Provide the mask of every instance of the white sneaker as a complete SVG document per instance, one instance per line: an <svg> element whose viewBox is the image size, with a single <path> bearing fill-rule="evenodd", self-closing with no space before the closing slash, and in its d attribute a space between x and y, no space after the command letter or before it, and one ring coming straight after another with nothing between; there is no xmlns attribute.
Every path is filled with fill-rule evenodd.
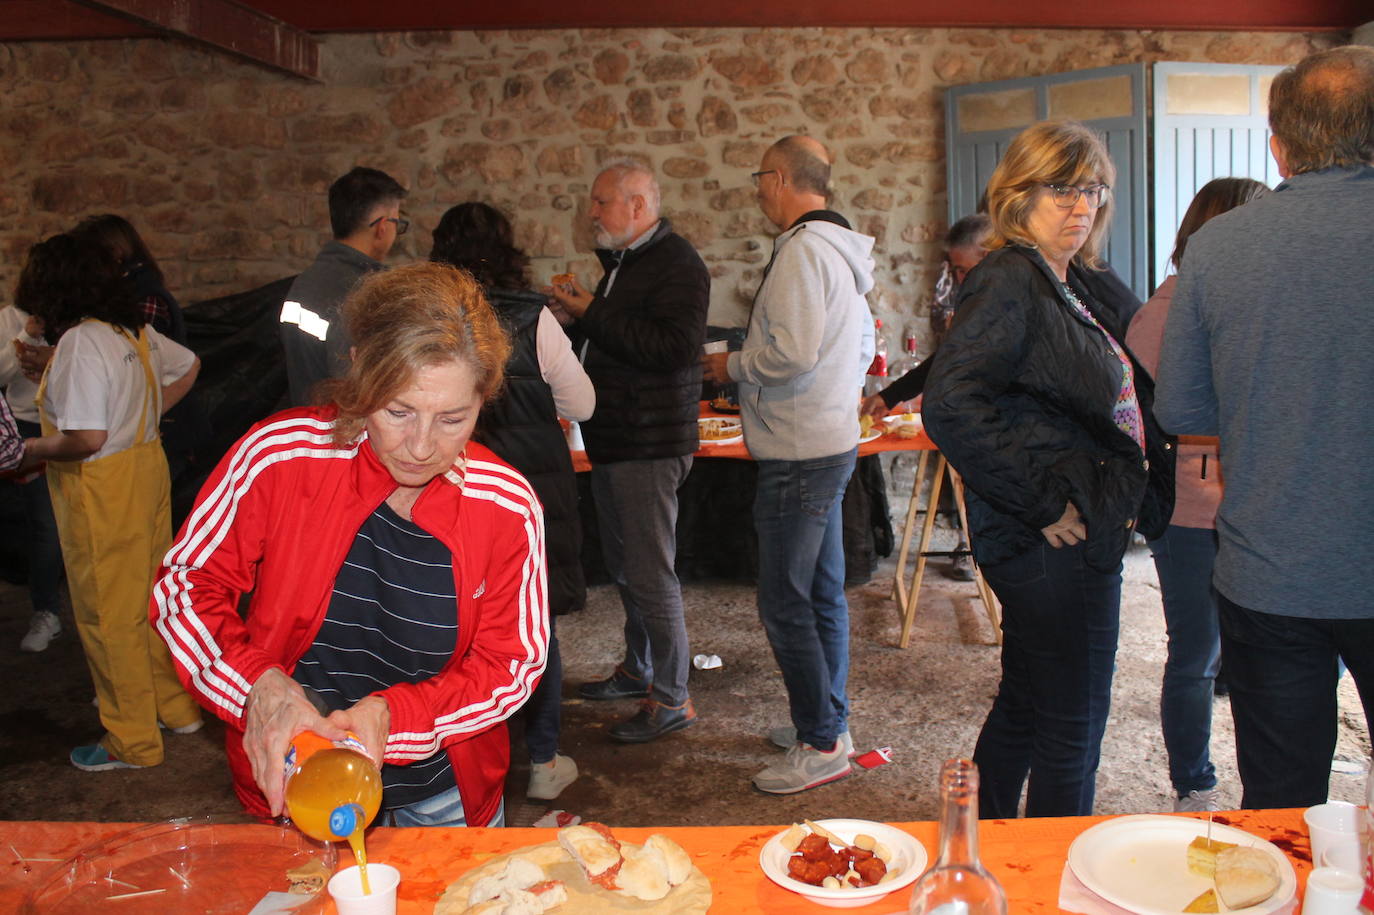
<svg viewBox="0 0 1374 915"><path fill-rule="evenodd" d="M797 793L843 778L851 773L851 766L842 744L838 740L832 752L825 753L802 742L795 743L783 757L753 777L752 782L757 789L766 793L783 795Z"/></svg>
<svg viewBox="0 0 1374 915"><path fill-rule="evenodd" d="M168 730L177 735L188 735L196 733L204 727L204 719L200 718L189 724L177 727L170 727L160 720L158 723L160 728Z"/></svg>
<svg viewBox="0 0 1374 915"><path fill-rule="evenodd" d="M60 634L62 628L59 617L54 613L46 611L38 611L32 614L28 631L21 641L20 649L25 652L37 653L46 650L54 638Z"/></svg>
<svg viewBox="0 0 1374 915"><path fill-rule="evenodd" d="M1173 808L1175 812L1203 812L1220 810L1219 793L1218 789L1214 787L1209 789L1199 789L1190 791L1187 795L1176 799Z"/></svg>
<svg viewBox="0 0 1374 915"><path fill-rule="evenodd" d="M782 749L790 749L797 741L797 732L795 727L788 725L770 729L767 736L770 742ZM847 758L855 757L855 749L850 730L845 730L838 737L838 741L844 745Z"/></svg>
<svg viewBox="0 0 1374 915"><path fill-rule="evenodd" d="M526 797L542 800L553 800L569 785L580 776L575 760L557 753L552 761L542 764L531 764L531 771Z"/></svg>

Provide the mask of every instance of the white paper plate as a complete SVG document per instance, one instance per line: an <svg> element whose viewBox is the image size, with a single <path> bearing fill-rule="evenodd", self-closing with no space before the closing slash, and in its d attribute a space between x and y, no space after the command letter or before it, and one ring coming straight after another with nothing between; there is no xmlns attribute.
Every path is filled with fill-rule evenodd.
<svg viewBox="0 0 1374 915"><path fill-rule="evenodd" d="M781 845L785 829L769 839L760 851L760 865L766 876L780 887L801 895L810 901L827 907L850 908L870 904L913 883L926 868L928 857L925 849L916 839L903 831L887 824L857 819L824 819L816 822L847 842L852 842L856 834L866 834L887 845L894 855L888 867L896 876L890 881L869 887L828 889L800 882L787 875L787 863L793 854Z"/></svg>
<svg viewBox="0 0 1374 915"><path fill-rule="evenodd" d="M888 431L886 424L882 422L875 422L866 435L862 435L857 443L861 445L875 440L880 437Z"/></svg>
<svg viewBox="0 0 1374 915"><path fill-rule="evenodd" d="M1096 825L1079 835L1069 848L1068 863L1074 874L1087 888L1108 901L1139 915L1178 915L1195 898L1213 885L1210 879L1193 874L1187 868L1187 847L1192 840L1207 833L1206 820L1157 815L1134 815L1115 818ZM1273 912L1287 904L1296 893L1296 875L1290 862L1276 846L1240 829L1213 823L1212 839L1262 849L1274 859L1280 875L1280 888L1264 903L1233 911L1256 915Z"/></svg>
<svg viewBox="0 0 1374 915"><path fill-rule="evenodd" d="M736 417L712 417L699 419L699 439L701 445L708 446L714 446L734 444L743 440L741 420ZM723 438L708 438L700 434L709 424L724 430L728 430L734 433Z"/></svg>

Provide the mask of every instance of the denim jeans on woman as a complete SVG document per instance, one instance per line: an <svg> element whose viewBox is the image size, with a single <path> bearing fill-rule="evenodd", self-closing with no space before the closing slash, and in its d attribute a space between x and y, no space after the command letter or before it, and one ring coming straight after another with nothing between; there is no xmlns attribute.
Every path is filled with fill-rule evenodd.
<svg viewBox="0 0 1374 915"><path fill-rule="evenodd" d="M1214 788L1217 782L1209 751L1214 684L1220 664L1220 638L1216 598L1211 582L1217 547L1216 530L1171 525L1159 539L1150 542L1162 596L1168 643L1160 704L1162 732L1168 757L1171 783L1178 797L1186 797L1190 791Z"/></svg>
<svg viewBox="0 0 1374 915"><path fill-rule="evenodd" d="M1002 680L973 755L980 769L979 814L985 818L1015 818L1023 786L1028 779L1026 816L1089 815L1092 811L1101 741L1107 721L1118 634L1121 585L1120 567L1110 574L1095 570L1085 562L1083 544L1055 549L1044 543L1008 561L982 567L983 574L1003 606Z"/></svg>
<svg viewBox="0 0 1374 915"><path fill-rule="evenodd" d="M845 569L842 536L842 497L856 462L857 448L841 454L802 461L759 460L754 515L759 547L758 602L760 617L787 688L791 715L799 740L824 751L832 749L839 734L848 729L847 675L849 666L849 620L844 588Z"/></svg>

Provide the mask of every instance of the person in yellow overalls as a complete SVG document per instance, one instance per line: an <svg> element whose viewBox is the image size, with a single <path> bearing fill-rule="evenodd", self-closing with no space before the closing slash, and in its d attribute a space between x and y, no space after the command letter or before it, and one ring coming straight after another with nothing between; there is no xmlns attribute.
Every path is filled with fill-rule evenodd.
<svg viewBox="0 0 1374 915"><path fill-rule="evenodd" d="M105 735L98 743L73 749L72 764L88 772L161 764L164 752L159 725L188 734L201 726L199 707L177 681L165 643L150 627L147 607L155 572L170 543L170 484L166 460L158 439L158 419L192 387L200 365L194 354L147 326L142 307L121 280L118 265L99 247L69 235L56 235L33 247L16 290L16 302L43 323L45 337L57 347L38 390L43 435L25 442L25 465L45 461L77 626L93 680Z"/></svg>

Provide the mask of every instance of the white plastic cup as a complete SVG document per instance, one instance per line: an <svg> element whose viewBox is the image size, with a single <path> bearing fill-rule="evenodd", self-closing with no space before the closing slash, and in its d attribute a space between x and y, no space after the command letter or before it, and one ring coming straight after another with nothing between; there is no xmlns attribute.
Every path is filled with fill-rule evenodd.
<svg viewBox="0 0 1374 915"><path fill-rule="evenodd" d="M338 871L328 882L328 891L335 902L340 915L395 915L397 908L397 888L400 881L400 872L390 865L378 863L368 863L368 874L371 893L366 895L362 892L360 868L356 865Z"/></svg>
<svg viewBox="0 0 1374 915"><path fill-rule="evenodd" d="M1341 844L1330 847L1313 862L1318 866L1328 868L1333 868L1357 874L1362 872L1360 846L1356 844Z"/></svg>
<svg viewBox="0 0 1374 915"><path fill-rule="evenodd" d="M1332 801L1308 808L1302 817L1308 828L1313 862L1319 864L1325 855L1334 848L1349 846L1358 852L1360 840L1359 829L1359 808L1347 802Z"/></svg>
<svg viewBox="0 0 1374 915"><path fill-rule="evenodd" d="M728 341L720 340L718 341L712 341L708 342L703 345L703 353L708 354L723 353L728 352Z"/></svg>
<svg viewBox="0 0 1374 915"><path fill-rule="evenodd" d="M713 654L696 654L693 659L694 668L701 670L708 670L721 668L723 665L722 659L717 655Z"/></svg>
<svg viewBox="0 0 1374 915"><path fill-rule="evenodd" d="M1313 868L1308 877L1302 909L1303 915L1356 915L1363 890L1363 879L1355 873L1332 867Z"/></svg>
<svg viewBox="0 0 1374 915"><path fill-rule="evenodd" d="M580 429L580 424L577 422L570 422L567 437L569 448L572 451L585 451L585 447Z"/></svg>

